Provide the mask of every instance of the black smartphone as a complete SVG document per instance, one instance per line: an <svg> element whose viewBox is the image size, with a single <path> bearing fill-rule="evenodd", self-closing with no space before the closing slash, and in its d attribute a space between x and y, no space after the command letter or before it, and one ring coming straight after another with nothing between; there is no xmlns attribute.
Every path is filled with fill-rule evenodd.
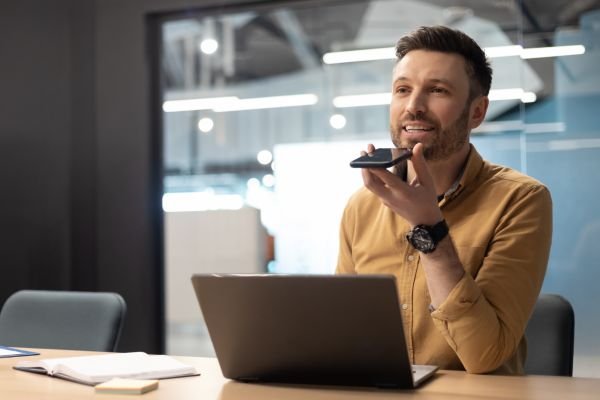
<svg viewBox="0 0 600 400"><path fill-rule="evenodd" d="M350 162L350 166L354 168L388 168L404 160L409 159L412 155L412 150L407 148L379 148L374 150L374 152L368 154L360 157Z"/></svg>

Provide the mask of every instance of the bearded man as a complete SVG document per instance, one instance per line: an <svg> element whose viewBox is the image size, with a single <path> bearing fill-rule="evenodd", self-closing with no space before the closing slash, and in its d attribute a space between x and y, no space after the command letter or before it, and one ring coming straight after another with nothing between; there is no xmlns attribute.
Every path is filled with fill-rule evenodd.
<svg viewBox="0 0 600 400"><path fill-rule="evenodd" d="M483 123L488 106L492 72L483 50L467 34L445 27L422 27L400 39L396 47L397 61L393 70L390 122L391 137L395 147L413 148L413 157L393 172L383 168L362 169L364 186L351 197L344 211L340 229L340 246L337 274L392 274L396 277L408 350L412 364L433 364L445 369L461 369L471 373L522 374L526 355L525 328L542 286L549 254L552 234L552 203L549 191L542 183L509 168L484 161L469 140L470 131ZM367 153L375 149L370 144Z"/></svg>

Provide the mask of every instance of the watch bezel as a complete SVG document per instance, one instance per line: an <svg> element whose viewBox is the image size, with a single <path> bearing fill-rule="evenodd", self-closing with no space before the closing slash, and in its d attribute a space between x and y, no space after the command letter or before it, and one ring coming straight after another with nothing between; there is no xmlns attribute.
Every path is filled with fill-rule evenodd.
<svg viewBox="0 0 600 400"><path fill-rule="evenodd" d="M423 225L417 225L407 234L407 238L413 247L419 251L427 254L435 250L436 245L430 232L427 226Z"/></svg>

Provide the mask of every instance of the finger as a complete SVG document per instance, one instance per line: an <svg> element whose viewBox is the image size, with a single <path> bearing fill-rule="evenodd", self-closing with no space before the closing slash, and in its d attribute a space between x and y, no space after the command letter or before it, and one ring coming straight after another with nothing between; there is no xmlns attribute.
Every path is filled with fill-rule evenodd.
<svg viewBox="0 0 600 400"><path fill-rule="evenodd" d="M367 146L367 150L366 152L362 151L359 153L364 156L372 153L375 151L375 146L372 145L374 144L369 143Z"/></svg>
<svg viewBox="0 0 600 400"><path fill-rule="evenodd" d="M364 184L368 187L373 184L376 185L383 185L383 183L377 176L373 174L372 169L368 168L362 168L361 171Z"/></svg>
<svg viewBox="0 0 600 400"><path fill-rule="evenodd" d="M389 186L397 186L405 183L401 178L396 175L385 168L370 168L371 173L384 183Z"/></svg>
<svg viewBox="0 0 600 400"><path fill-rule="evenodd" d="M379 196L385 196L389 191L385 183L374 173L378 169L369 169L365 168L361 171L362 173L363 181L366 188L372 192Z"/></svg>
<svg viewBox="0 0 600 400"><path fill-rule="evenodd" d="M366 155L374 152L375 150L375 148L373 144L368 144L367 149L367 151L361 150L360 154L362 155L360 156L364 156Z"/></svg>
<svg viewBox="0 0 600 400"><path fill-rule="evenodd" d="M416 175L416 179L419 184L430 188L434 188L433 179L430 172L425 159L423 146L420 142L414 146L413 150L413 154L410 160Z"/></svg>

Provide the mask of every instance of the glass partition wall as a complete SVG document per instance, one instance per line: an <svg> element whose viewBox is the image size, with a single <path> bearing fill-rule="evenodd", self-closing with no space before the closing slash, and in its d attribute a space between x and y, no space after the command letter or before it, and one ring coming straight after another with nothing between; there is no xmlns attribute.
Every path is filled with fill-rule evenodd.
<svg viewBox="0 0 600 400"><path fill-rule="evenodd" d="M600 256L592 241L600 223L600 213L593 205L598 194L599 113L600 78L597 72L600 6L592 1L584 5L561 1L453 1L365 0L345 1L266 2L266 6L200 10L166 18L162 24L161 67L164 157L165 264L168 336L167 351L173 354L208 355L213 353L188 279L193 272L249 272L332 273L336 262L339 218L348 196L361 186L360 174L347 165L367 144L390 145L388 113L395 42L400 36L422 25L445 25L468 33L484 47L495 72L486 122L472 134L472 141L485 158L523 171L548 185L553 195L555 225L552 252L543 291L562 294L573 303L576 314L576 350L575 375L599 376L600 339L592 333L600 331L600 319L591 311L599 296L593 285L600 277L597 266Z"/></svg>

